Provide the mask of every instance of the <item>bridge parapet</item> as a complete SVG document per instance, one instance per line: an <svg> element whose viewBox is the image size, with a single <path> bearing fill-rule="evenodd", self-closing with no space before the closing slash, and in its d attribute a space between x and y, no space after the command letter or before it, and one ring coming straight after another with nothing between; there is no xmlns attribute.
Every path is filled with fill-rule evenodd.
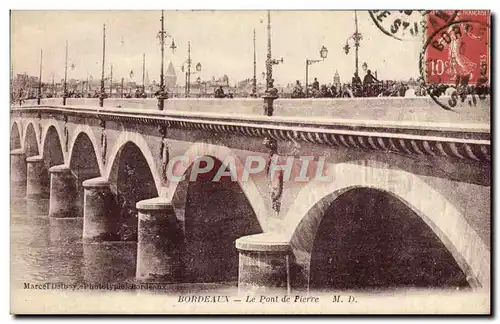
<svg viewBox="0 0 500 324"><path fill-rule="evenodd" d="M490 123L491 102L489 97L479 100L474 104L468 100L458 102L453 111L447 111L438 106L431 97L376 97L372 98L361 98L283 99L274 100L273 116L292 117L306 117L335 118L365 120L424 122L464 123ZM241 114L246 115L264 115L264 103L263 99L247 98L224 99L204 98L173 98L165 101L164 111L179 112L208 113L219 113L227 115ZM157 99L105 99L103 108L132 108L151 111L157 110ZM67 98L67 106L79 106L98 107L98 99L90 98ZM52 98L48 99L42 99L41 104L58 106L62 104L62 98ZM36 100L27 100L24 105L36 105ZM447 102L450 97L439 97L440 101Z"/></svg>
<svg viewBox="0 0 500 324"><path fill-rule="evenodd" d="M68 115L141 124L156 125L171 128L206 131L252 137L261 137L298 143L303 142L322 145L383 151L409 155L424 155L450 157L480 161L491 161L490 142L490 123L456 123L393 121L383 121L333 118L266 116L236 114L188 112L142 110L131 108L101 108L81 106L55 106L43 105L36 106L12 107L13 114L35 113Z"/></svg>

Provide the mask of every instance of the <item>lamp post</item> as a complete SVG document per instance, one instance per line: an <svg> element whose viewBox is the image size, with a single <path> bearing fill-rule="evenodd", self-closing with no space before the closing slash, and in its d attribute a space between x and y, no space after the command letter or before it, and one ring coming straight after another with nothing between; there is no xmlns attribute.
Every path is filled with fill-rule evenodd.
<svg viewBox="0 0 500 324"><path fill-rule="evenodd" d="M99 103L99 107L103 107L104 100L105 96L105 55L106 33L106 26L104 23L103 28L103 47L102 60L101 79L100 88Z"/></svg>
<svg viewBox="0 0 500 324"><path fill-rule="evenodd" d="M191 51L190 42L188 42L188 51L187 68L186 87L185 92L186 90L186 97L189 97L190 93L190 86L191 68Z"/></svg>
<svg viewBox="0 0 500 324"><path fill-rule="evenodd" d="M165 41L166 33L164 30L164 12L162 9L161 14L161 29L158 35L159 39L160 39L161 51L161 58L160 79L160 91L158 97L158 109L160 110L164 110L165 89L164 84L164 45Z"/></svg>
<svg viewBox="0 0 500 324"><path fill-rule="evenodd" d="M273 116L273 101L278 98L278 92L276 88L274 88L274 81L272 77L272 70L273 66L283 62L283 58L277 60L272 58L271 33L271 24L270 11L268 11L268 22L267 26L268 34L267 36L268 40L266 66L266 91L263 97L265 102L264 111L265 109L265 115L269 116Z"/></svg>
<svg viewBox="0 0 500 324"><path fill-rule="evenodd" d="M66 39L65 54L65 72L64 76L63 95L63 105L66 105L67 91L67 73L68 55L68 42Z"/></svg>
<svg viewBox="0 0 500 324"><path fill-rule="evenodd" d="M144 97L146 95L145 88L145 53L143 53L142 76L142 96Z"/></svg>
<svg viewBox="0 0 500 324"><path fill-rule="evenodd" d="M350 48L349 43L350 38L354 41L355 51L355 72L358 73L359 71L359 60L358 56L359 52L360 42L363 38L361 33L359 33L358 28L357 11L354 11L355 15L355 31L351 36L346 39L346 45L344 46L344 50L346 54L346 56L349 52Z"/></svg>
<svg viewBox="0 0 500 324"><path fill-rule="evenodd" d="M192 62L191 57L191 51L190 42L188 42L188 56L187 60L183 63L182 70L182 71L186 71L186 76L185 81L186 79L185 92L185 97L189 97L190 95L190 91L191 75L197 74L197 73L201 72L202 68L202 66L200 62L198 62L195 66L195 70L193 73L191 70L191 66ZM187 69L185 69L184 64L187 64Z"/></svg>
<svg viewBox="0 0 500 324"><path fill-rule="evenodd" d="M86 97L88 96L89 92L89 75L87 70L86 84L85 89L83 93L83 96Z"/></svg>
<svg viewBox="0 0 500 324"><path fill-rule="evenodd" d="M253 34L253 73L252 92L252 97L256 97L257 95L257 86L256 67L256 32L254 27Z"/></svg>
<svg viewBox="0 0 500 324"><path fill-rule="evenodd" d="M315 63L323 61L327 58L328 50L325 46L322 46L321 50L320 48L320 55L321 59L317 59L311 60L306 58L306 62L305 81L305 86L306 90L305 95L307 99L308 95L308 73L309 65L311 65Z"/></svg>
<svg viewBox="0 0 500 324"><path fill-rule="evenodd" d="M190 93L191 75L197 74L197 73L201 72L202 66L200 62L198 62L195 66L195 70L193 73L191 70L191 66L192 62L191 57L191 49L190 42L188 42L188 56L187 60L183 63L182 70L182 71L186 71L186 76L185 81L186 79L185 92L185 97L189 97ZM187 69L184 68L184 64L187 64Z"/></svg>
<svg viewBox="0 0 500 324"><path fill-rule="evenodd" d="M164 73L164 50L165 40L167 37L171 37L164 29L164 12L162 9L161 14L161 29L158 33L157 38L159 38L161 47L161 56L160 79L160 88L158 96L158 109L163 111L164 107L164 100L168 98L167 94L165 90ZM172 45L169 47L174 51L176 47L175 43L172 39Z"/></svg>
<svg viewBox="0 0 500 324"><path fill-rule="evenodd" d="M81 97L84 98L85 98L85 81L83 78L80 80L81 84Z"/></svg>
<svg viewBox="0 0 500 324"><path fill-rule="evenodd" d="M43 54L43 50L41 50L40 53L40 61L39 78L38 93L37 104L39 105L41 104L42 90L42 68Z"/></svg>
<svg viewBox="0 0 500 324"><path fill-rule="evenodd" d="M10 101L11 105L14 104L14 95L15 91L14 86L14 77L13 66L11 62L10 73Z"/></svg>
<svg viewBox="0 0 500 324"><path fill-rule="evenodd" d="M113 64L111 64L110 79L110 96L108 97L112 98L113 82Z"/></svg>
<svg viewBox="0 0 500 324"><path fill-rule="evenodd" d="M56 96L55 81L55 75L53 72L52 77L52 97L55 98Z"/></svg>

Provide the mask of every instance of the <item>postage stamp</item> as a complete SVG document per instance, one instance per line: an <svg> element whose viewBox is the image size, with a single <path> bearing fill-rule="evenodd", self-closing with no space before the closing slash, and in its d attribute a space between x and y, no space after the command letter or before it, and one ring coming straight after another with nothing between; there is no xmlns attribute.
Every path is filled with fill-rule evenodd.
<svg viewBox="0 0 500 324"><path fill-rule="evenodd" d="M450 109L456 106L457 95L463 102L468 95L472 98L470 102L476 104L478 98L483 100L488 92L490 81L490 12L486 10L461 10L457 11L440 11L436 13L427 15L426 24L426 39L424 45L421 66L422 77L429 87L432 97L438 97L442 91L436 88L447 89L452 85L455 90L447 103L438 102L443 106Z"/></svg>
<svg viewBox="0 0 500 324"><path fill-rule="evenodd" d="M491 171L491 66L490 12L485 10L225 11L159 10L67 10L11 11L10 186L11 314L491 314Z"/></svg>
<svg viewBox="0 0 500 324"><path fill-rule="evenodd" d="M441 83L456 84L469 83L476 84L480 82L489 82L489 60L490 32L489 23L490 15L488 11L461 10L457 14L454 21L448 23L444 26L438 26L432 16L428 14L427 27L428 47L426 53L426 83Z"/></svg>

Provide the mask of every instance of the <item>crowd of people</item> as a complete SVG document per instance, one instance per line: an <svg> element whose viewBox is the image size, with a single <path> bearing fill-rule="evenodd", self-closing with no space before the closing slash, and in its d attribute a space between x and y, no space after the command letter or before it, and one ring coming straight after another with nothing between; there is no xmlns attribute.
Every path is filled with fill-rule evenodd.
<svg viewBox="0 0 500 324"><path fill-rule="evenodd" d="M411 80L407 82L388 80L383 81L379 80L368 70L362 81L357 72L352 78L351 83L320 85L316 77L307 90L303 88L298 79L291 94L291 98L348 98L371 97L410 97L432 95L437 97L442 96L450 96L453 92L458 91L459 95L463 97L469 95L485 96L490 94L490 87L484 84L474 85L424 84L421 80L417 81Z"/></svg>
<svg viewBox="0 0 500 324"><path fill-rule="evenodd" d="M228 93L224 93L222 86L217 87L214 92L214 97L217 98L234 98L234 96L232 92L228 91Z"/></svg>
<svg viewBox="0 0 500 324"><path fill-rule="evenodd" d="M491 90L487 82L480 82L475 85L469 85L468 80L464 83L455 85L445 84L425 84L422 79L414 80L410 79L408 82L388 80L383 81L379 80L372 74L368 69L362 81L358 73L355 72L350 83L338 84L320 84L316 77L312 84L308 85L306 90L298 79L290 93L291 85L287 89L276 90L280 98L348 98L377 97L401 97L432 96L436 97L445 96L451 96L454 94L464 100L466 96L474 95L480 98L490 95ZM229 88L225 89L220 85L213 90L213 92L202 95L198 93L198 97L211 98L260 97L258 94L246 93L240 93L234 89ZM85 94L70 90L66 94L66 98L100 98L100 92L96 90ZM125 93L121 95L125 98L149 98L143 90L138 88L134 93ZM36 97L26 97L21 88L18 93L11 93L11 98L13 102L26 99L36 99ZM159 91L158 91L152 94L153 99L159 97ZM168 91L168 97L178 97ZM48 93L43 97L47 98L51 98L52 94ZM103 97L108 98L108 94L106 92Z"/></svg>
<svg viewBox="0 0 500 324"><path fill-rule="evenodd" d="M313 83L305 90L297 79L291 98L306 98L304 97L319 98L372 97L387 96L405 96L406 92L410 88L408 84L404 82L390 81L379 81L371 72L371 70L368 70L362 81L357 71L355 72L350 83L338 84L320 85L316 77ZM424 95L419 91L415 91L415 95Z"/></svg>

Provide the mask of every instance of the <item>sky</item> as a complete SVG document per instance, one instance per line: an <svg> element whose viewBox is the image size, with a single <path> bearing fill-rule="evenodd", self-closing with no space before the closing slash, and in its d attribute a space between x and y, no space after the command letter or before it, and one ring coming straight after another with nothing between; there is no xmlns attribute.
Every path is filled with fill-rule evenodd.
<svg viewBox="0 0 500 324"><path fill-rule="evenodd" d="M40 50L43 50L43 70L42 79L50 81L53 74L56 81L64 78L65 42L68 41L68 66L75 65L74 69L68 68L68 78L86 79L87 75L99 80L101 73L103 24L106 24L106 76L110 75L110 67L113 63L113 78L142 82L142 58L144 52L150 81L159 80L160 68L160 44L156 36L160 28L161 11L119 11L11 11L11 67L14 74L23 73L38 76L40 63ZM188 40L191 44L191 57L194 64L201 62L202 71L190 79L195 80L198 76L204 81L227 74L231 83L253 77L253 30L256 29L257 78L262 81L267 50L267 11L171 11L165 10L165 29L175 40L177 48L174 54L167 45L164 59L173 63L178 75L178 84L185 79L179 68L187 58ZM347 56L343 49L347 39L354 31L354 11L271 11L272 41L272 53L274 58L283 58L283 63L273 67L273 76L278 84L294 83L296 79L305 82L305 59L319 59L319 50L324 45L328 50L328 57L324 61L309 66L309 83L316 76L321 83L332 82L335 71L339 72L342 82L351 80L354 70L354 45L350 41L351 51ZM418 60L422 42L417 39L401 41L383 34L372 21L367 11L358 11L359 30L363 36L359 53L359 67L364 61L372 71L376 70L380 79L406 80L419 77ZM168 37L166 42L169 46L172 40ZM130 78L130 70L134 70L134 76Z"/></svg>

